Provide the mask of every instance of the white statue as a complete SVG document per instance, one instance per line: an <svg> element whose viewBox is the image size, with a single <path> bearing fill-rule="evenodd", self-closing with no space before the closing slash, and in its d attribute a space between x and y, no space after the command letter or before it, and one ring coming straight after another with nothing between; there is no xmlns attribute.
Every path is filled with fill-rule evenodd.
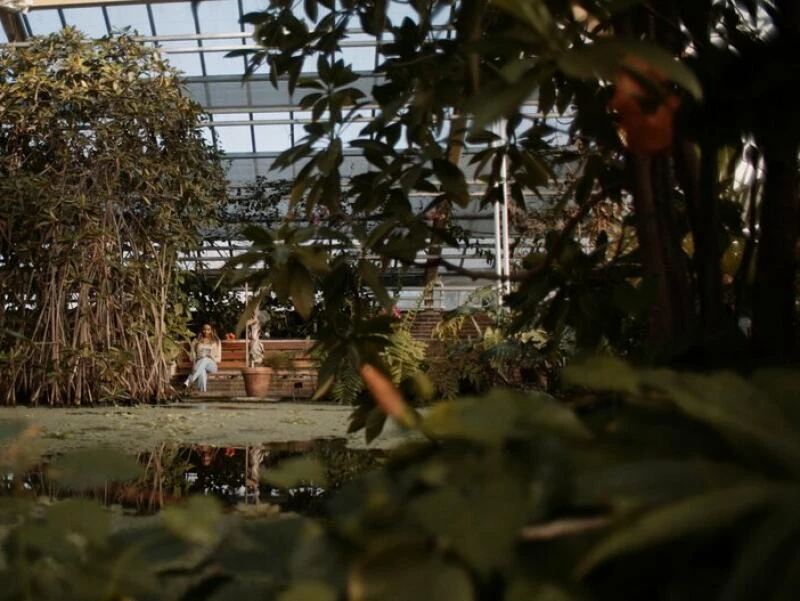
<svg viewBox="0 0 800 601"><path fill-rule="evenodd" d="M253 317L246 322L247 335L249 352L249 363L251 366L260 365L263 359L263 347L261 341L261 333L260 335L261 325L258 312Z"/></svg>

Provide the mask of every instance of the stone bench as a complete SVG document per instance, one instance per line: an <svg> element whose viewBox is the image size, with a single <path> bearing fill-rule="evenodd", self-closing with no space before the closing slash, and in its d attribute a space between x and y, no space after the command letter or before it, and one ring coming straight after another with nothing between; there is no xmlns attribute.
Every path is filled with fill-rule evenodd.
<svg viewBox="0 0 800 601"><path fill-rule="evenodd" d="M314 342L310 340L284 339L263 339L261 342L265 358L279 354L291 355L291 366L286 369L273 370L268 396L272 398L308 398L312 396L317 386L317 364L308 354ZM246 342L243 338L235 340L222 340L222 359L218 366L218 372L209 375L208 396L245 396L244 384L241 369L247 366ZM173 382L179 385L192 370L192 363L186 351L177 362Z"/></svg>

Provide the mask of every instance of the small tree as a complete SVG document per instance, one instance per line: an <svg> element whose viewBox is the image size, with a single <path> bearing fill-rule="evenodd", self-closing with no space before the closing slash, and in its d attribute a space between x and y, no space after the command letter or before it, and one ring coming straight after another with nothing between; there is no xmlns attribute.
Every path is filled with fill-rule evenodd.
<svg viewBox="0 0 800 601"><path fill-rule="evenodd" d="M177 349L171 341L184 333L186 314L175 279L177 253L196 244L199 228L210 222L215 204L225 197L225 179L215 150L205 142L198 128L203 117L199 106L182 93L178 74L159 54L124 35L91 41L72 28L23 46L7 46L0 54L0 217L0 358L0 394L5 402L72 404L124 397L139 400L162 399L168 394L169 364Z"/></svg>
<svg viewBox="0 0 800 601"><path fill-rule="evenodd" d="M587 1L410 2L402 19L389 19L391 4L381 0L304 3L304 15L288 0L272 0L265 12L246 15L262 48L250 57L250 70L267 67L274 86L285 84L314 118L302 139L275 159L274 168L299 167L291 201L308 212L324 204L336 232L324 231L319 237L355 240L364 253L356 277L348 280L334 268L321 285L328 307L341 295L342 285L326 285L334 280L370 284L378 298L389 301L366 252L379 256L383 268L393 260L427 270L466 271L439 256L443 243L458 245L450 226L454 206L469 204L469 180L485 182L484 205L499 200L503 171L508 173L508 190L522 212L527 211L525 199L556 183L564 159L552 147L547 117L567 117L581 172L569 194L572 202L553 205L553 215L571 216L545 236L546 257L529 255L516 275L521 284L509 299L517 330L534 324L556 334L573 330L580 348L595 350L610 345L623 354L635 348L658 362L729 363L747 358L746 342L736 327L736 317L753 312L753 334L749 357L758 362L790 361L795 354L795 251L798 235L798 151L800 124L791 96L780 91L797 81L798 4L787 0L684 3ZM746 211L727 185L750 138L766 165L763 194L749 196L751 223L746 233L740 216ZM292 273L262 278L296 285L276 289L306 305L315 292L302 256L289 262L285 242L299 237L284 228L281 245L261 245ZM357 25L375 39L378 55L375 83L368 92L343 57L343 43ZM618 216L629 210L630 216L588 241L580 226L603 206ZM747 238L741 269L726 280L721 265L726 250ZM346 154L363 156L369 168L342 184ZM380 107L354 140L346 133L374 106ZM330 341L336 345L359 328L338 327ZM303 77L303 65L315 60L317 77ZM525 114L522 104L535 97L538 115ZM421 193L431 199L420 211L412 199ZM501 120L506 124L504 137L491 126ZM417 253L428 249L429 260L416 262ZM462 150L467 144L473 148L470 164ZM695 252L684 250L691 238Z"/></svg>

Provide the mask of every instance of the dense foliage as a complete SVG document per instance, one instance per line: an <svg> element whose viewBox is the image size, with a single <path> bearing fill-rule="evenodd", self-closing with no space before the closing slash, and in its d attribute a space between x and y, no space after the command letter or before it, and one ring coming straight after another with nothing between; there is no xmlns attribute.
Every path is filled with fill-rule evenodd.
<svg viewBox="0 0 800 601"><path fill-rule="evenodd" d="M126 36L90 41L75 31L68 29L25 46L7 46L0 53L0 278L0 398L6 403L76 404L114 399L157 400L169 395L169 364L178 352L173 341L184 337L188 312L176 285L177 252L195 246L200 227L208 224L216 204L225 198L224 176L215 151L206 144L198 127L202 118L200 107L182 92L178 74L154 51Z"/></svg>
<svg viewBox="0 0 800 601"><path fill-rule="evenodd" d="M613 413L581 417L546 395L503 392L434 405L420 422L414 439L390 454L385 465L349 480L325 505L321 519L254 511L230 515L211 497L192 497L186 505L168 507L154 520L125 527L116 514L93 500L73 499L44 503L22 490L0 498L0 599L166 599L447 600L700 600L795 599L800 571L800 521L796 509L800 496L800 417L797 406L798 374L774 369L756 372L748 380L727 372L701 376L664 370L636 370L623 363L604 358L573 367L564 375L571 384L613 391ZM103 492L109 480L131 478L141 473L134 460L107 450L84 450L52 461L47 476L61 488ZM0 429L0 469L19 474L35 461L35 430L7 422ZM290 458L261 474L271 484L287 488L301 483L325 486L328 472L317 457Z"/></svg>
<svg viewBox="0 0 800 601"><path fill-rule="evenodd" d="M276 159L274 169L299 168L291 195L292 215L311 215L322 207L328 218L321 227L284 225L268 245L263 235L250 231L263 253L242 259L245 266L266 258L271 270L251 279L294 301L303 315L310 312L317 289L327 307L319 333L333 345L352 345L367 357L371 332L386 332L387 324L363 325L375 311L352 301L368 287L387 309L391 302L379 274L395 262L435 273L442 268L464 272L439 256L443 245L459 246L463 239L451 219L454 207L468 204L472 182L482 182L484 207L498 200L505 170L516 216L531 210L526 198L558 188L559 195L542 195L539 205L549 202L553 226L524 234L535 236L516 247L534 251L516 258L516 291L508 298L517 331L543 328L556 346L563 335L574 336L579 349L608 349L653 361L695 366L792 360L795 352L795 261L798 215L798 116L783 90L797 78L797 4L787 0L748 2L593 2L541 1L411 2L402 19L391 20L385 0L305 2L302 11L287 0L273 0L264 12L246 15L263 49L250 54L250 71L267 68L274 86L286 86L314 116L305 136ZM379 80L371 89L341 56L355 26L377 42ZM556 152L551 117L569 119L569 152ZM347 155L363 156L370 169L347 179L340 170ZM302 248L311 238L339 243L310 259ZM746 182L734 177L747 164L764 176ZM743 336L736 321L752 317L752 341ZM577 166L578 176L564 187L564 167ZM343 265L339 253L348 248L357 259ZM430 200L419 211L414 194L427 194ZM536 98L536 114L523 110L523 103ZM360 131L355 120L373 114ZM497 121L504 125L505 135L497 135Z"/></svg>

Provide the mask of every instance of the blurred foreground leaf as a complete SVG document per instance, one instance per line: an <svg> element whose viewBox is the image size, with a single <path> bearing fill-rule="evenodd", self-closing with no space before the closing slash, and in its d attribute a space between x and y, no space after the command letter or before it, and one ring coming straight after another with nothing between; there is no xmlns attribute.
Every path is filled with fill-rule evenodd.
<svg viewBox="0 0 800 601"><path fill-rule="evenodd" d="M110 533L111 529L110 515L108 511L96 501L80 499L67 499L47 508L47 518L50 523L61 528L66 532L80 535L89 542L98 544L104 541Z"/></svg>
<svg viewBox="0 0 800 601"><path fill-rule="evenodd" d="M335 601L338 597L337 593L329 586L323 583L313 582L301 582L284 591L278 596L277 601Z"/></svg>
<svg viewBox="0 0 800 601"><path fill-rule="evenodd" d="M618 556L644 550L666 542L683 539L702 533L713 533L728 527L767 505L791 500L800 501L800 488L788 486L752 484L748 483L703 494L648 512L628 525L621 527L592 550L579 565L578 572L584 575L603 562Z"/></svg>
<svg viewBox="0 0 800 601"><path fill-rule="evenodd" d="M348 598L354 601L418 601L424 599L440 601L469 601L475 597L469 574L461 567L425 550L422 545L401 545L396 546L390 545L376 550L368 551L350 572L347 583Z"/></svg>
<svg viewBox="0 0 800 601"><path fill-rule="evenodd" d="M280 462L279 466L264 471L261 476L261 480L267 483L280 488L290 488L303 484L313 484L324 487L328 485L324 467L318 460L312 457L305 456L301 457L290 458Z"/></svg>
<svg viewBox="0 0 800 601"><path fill-rule="evenodd" d="M424 420L423 429L426 434L434 438L447 438L464 439L491 444L495 444L510 438L525 438L536 432L544 431L565 436L572 439L587 440L592 436L571 410L559 404L550 396L543 394L526 394L504 390L496 390L483 397L467 398L441 403L433 407Z"/></svg>
<svg viewBox="0 0 800 601"><path fill-rule="evenodd" d="M101 487L110 482L120 482L129 481L139 477L142 472L142 468L133 457L112 449L95 448L75 451L55 459L48 468L48 476L60 486L80 490L87 490Z"/></svg>
<svg viewBox="0 0 800 601"><path fill-rule="evenodd" d="M221 534L222 513L219 501L213 497L201 496L191 496L185 506L174 506L164 509L161 514L164 523L168 530L180 538L199 545L211 545L217 542Z"/></svg>

